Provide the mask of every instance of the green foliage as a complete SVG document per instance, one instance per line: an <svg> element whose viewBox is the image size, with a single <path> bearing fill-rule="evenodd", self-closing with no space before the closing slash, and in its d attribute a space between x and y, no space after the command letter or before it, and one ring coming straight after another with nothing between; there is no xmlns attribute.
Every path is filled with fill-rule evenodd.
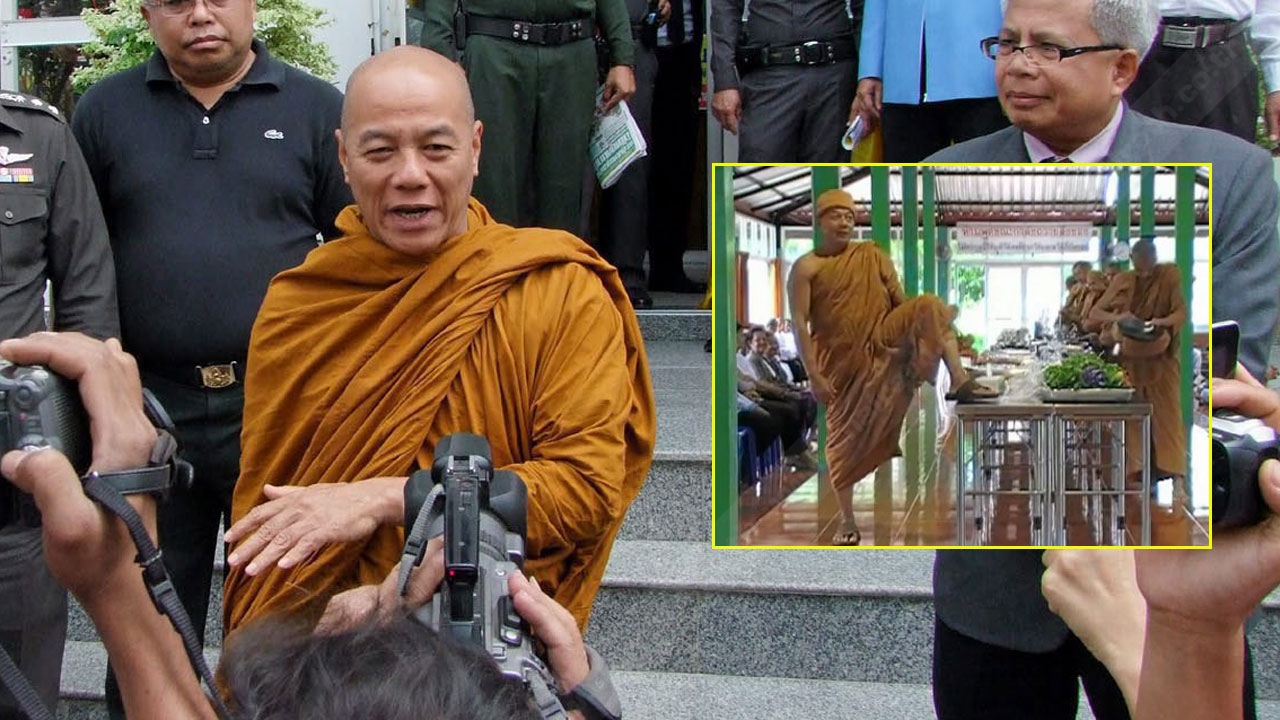
<svg viewBox="0 0 1280 720"><path fill-rule="evenodd" d="M954 285L959 304L963 307L981 302L985 295L986 267L979 265L956 265L954 269Z"/></svg>
<svg viewBox="0 0 1280 720"><path fill-rule="evenodd" d="M1097 368L1101 370L1105 376L1104 388L1125 388L1129 387L1124 371L1121 366L1103 361L1098 355L1090 353L1080 353L1066 358L1060 363L1046 367L1043 372L1045 383L1050 389L1063 390L1083 389L1088 386L1083 377L1086 371Z"/></svg>
<svg viewBox="0 0 1280 720"><path fill-rule="evenodd" d="M83 51L88 65L77 70L71 78L76 92L82 93L90 86L103 78L147 61L155 51L155 45L141 11L142 0L116 0L107 11L85 10L81 16L97 39L84 45ZM259 0L254 31L274 57L331 81L338 68L326 46L313 37L313 31L331 24L324 11L312 6L304 0Z"/></svg>

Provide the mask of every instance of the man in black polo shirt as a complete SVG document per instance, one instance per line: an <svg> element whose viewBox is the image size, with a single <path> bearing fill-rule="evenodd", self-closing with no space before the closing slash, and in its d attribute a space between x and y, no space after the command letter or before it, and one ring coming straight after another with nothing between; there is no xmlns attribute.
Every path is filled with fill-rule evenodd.
<svg viewBox="0 0 1280 720"><path fill-rule="evenodd" d="M203 637L218 523L229 514L231 495L238 475L244 364L251 328L271 277L297 264L317 245L317 236L335 237L334 218L352 199L338 161L334 133L340 122L341 94L328 84L273 59L253 36L255 0L147 0L141 9L159 49L148 63L105 79L86 92L73 117L73 129L88 162L104 208L118 269L123 344L137 357L145 382L174 417L187 459L195 466L195 485L189 492L175 491L159 511L159 531L166 564L185 607ZM107 696L114 717L123 714L110 676Z"/></svg>

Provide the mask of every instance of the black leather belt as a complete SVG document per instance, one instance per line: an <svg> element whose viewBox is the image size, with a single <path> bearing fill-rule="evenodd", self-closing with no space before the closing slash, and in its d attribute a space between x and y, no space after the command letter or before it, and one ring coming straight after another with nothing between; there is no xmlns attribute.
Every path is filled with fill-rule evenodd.
<svg viewBox="0 0 1280 720"><path fill-rule="evenodd" d="M848 37L831 40L811 40L797 45L775 46L768 46L757 48L740 48L735 55L735 62L741 74L764 67L782 65L820 66L857 57L857 44L854 38Z"/></svg>
<svg viewBox="0 0 1280 720"><path fill-rule="evenodd" d="M551 46L556 46L593 38L595 34L595 25L592 19L581 19L556 23L536 23L527 21L474 15L467 14L466 19L466 30L468 35L477 34L503 38L524 43Z"/></svg>
<svg viewBox="0 0 1280 720"><path fill-rule="evenodd" d="M176 383L206 389L227 389L243 383L244 362L233 361L229 363L200 365L154 366L143 367L143 372L159 376Z"/></svg>
<svg viewBox="0 0 1280 720"><path fill-rule="evenodd" d="M1157 37L1160 46L1181 49L1198 49L1227 41L1245 32L1249 26L1249 18L1238 21L1223 19L1169 17L1162 18Z"/></svg>

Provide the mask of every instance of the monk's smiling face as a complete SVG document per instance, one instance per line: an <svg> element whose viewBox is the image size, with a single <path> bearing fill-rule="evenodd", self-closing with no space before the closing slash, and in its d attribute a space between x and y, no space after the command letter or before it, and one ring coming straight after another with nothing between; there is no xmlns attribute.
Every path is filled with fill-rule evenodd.
<svg viewBox="0 0 1280 720"><path fill-rule="evenodd" d="M855 216L853 212L844 208L832 208L825 211L819 218L819 225L822 232L822 246L841 246L851 240L855 224Z"/></svg>
<svg viewBox="0 0 1280 720"><path fill-rule="evenodd" d="M475 118L466 81L460 68L442 56L422 48L400 47L367 60L350 78L344 105L342 128L338 133L339 158L366 226L374 238L393 249L414 257L424 257L467 229L467 207L479 160L482 126Z"/></svg>

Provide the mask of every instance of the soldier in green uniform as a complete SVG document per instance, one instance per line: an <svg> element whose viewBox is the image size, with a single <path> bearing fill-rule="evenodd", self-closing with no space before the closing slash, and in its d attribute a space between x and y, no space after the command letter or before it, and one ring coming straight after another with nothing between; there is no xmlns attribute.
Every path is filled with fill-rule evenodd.
<svg viewBox="0 0 1280 720"><path fill-rule="evenodd" d="M60 110L48 103L27 95L0 91L0 340L25 336L41 330L76 331L101 339L120 337L114 264L107 229L89 169ZM39 515L31 496L0 492L0 501L11 505L0 515L17 519L0 528L0 646L17 664L48 708L57 703L68 612L66 593L44 564ZM0 688L0 720L25 718L10 694ZM46 315L44 298L47 284L52 286L52 318Z"/></svg>
<svg viewBox="0 0 1280 720"><path fill-rule="evenodd" d="M636 87L633 72L634 48L629 17L624 0L436 0L427 4L423 45L452 58L459 58L468 75L478 119L484 124L484 148L473 193L500 222L518 226L538 226L580 232L584 174L595 107L597 57L593 40L598 30L607 43L610 67L604 85L604 110L631 96Z"/></svg>

